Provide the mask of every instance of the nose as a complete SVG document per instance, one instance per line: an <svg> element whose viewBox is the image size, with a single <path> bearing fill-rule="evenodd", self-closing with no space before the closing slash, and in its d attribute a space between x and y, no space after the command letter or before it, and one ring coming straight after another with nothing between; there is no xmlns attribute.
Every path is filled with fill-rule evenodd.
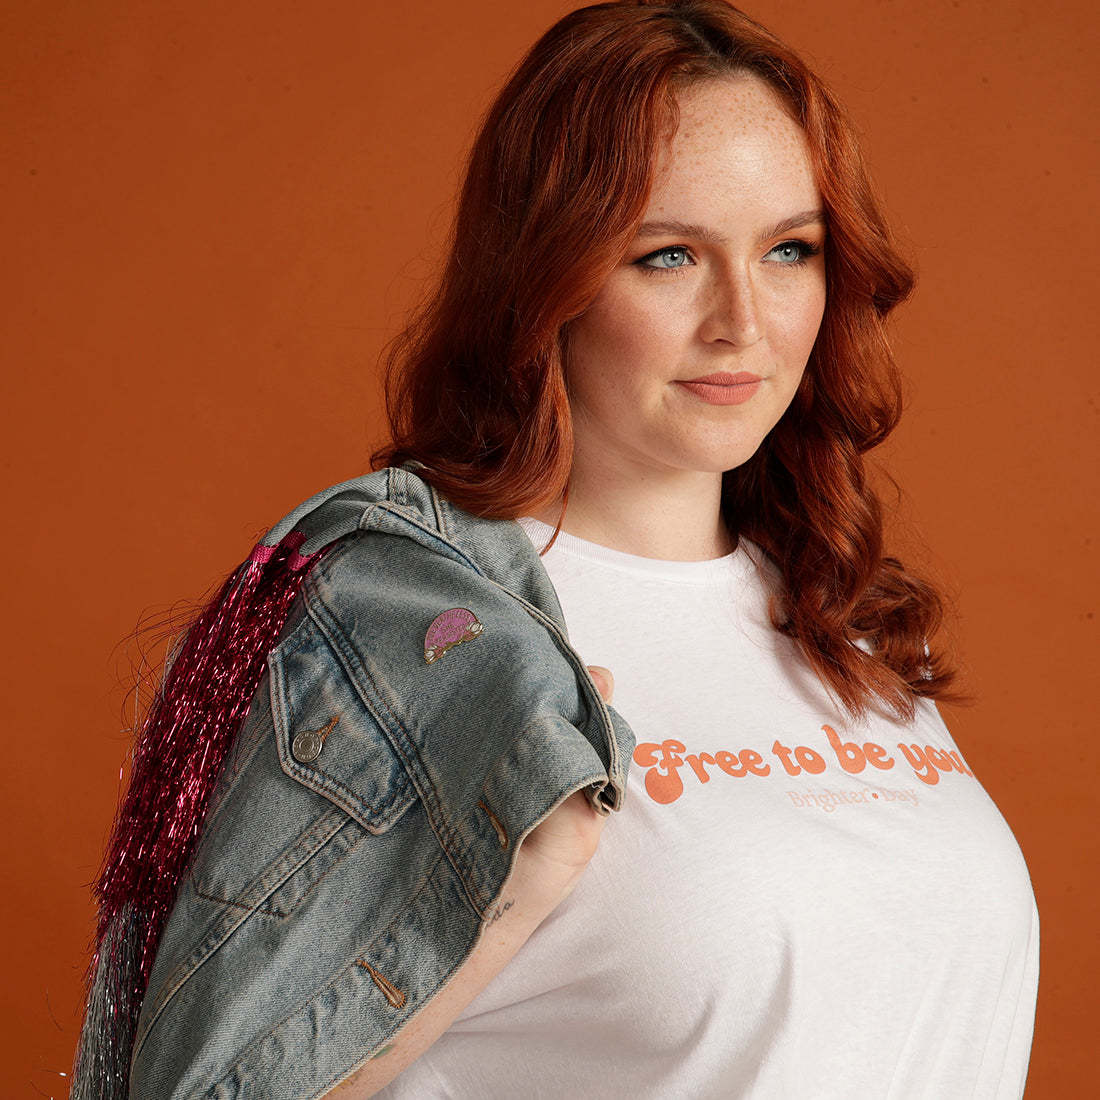
<svg viewBox="0 0 1100 1100"><path fill-rule="evenodd" d="M763 317L758 292L749 273L741 270L714 273L705 315L702 336L709 341L724 341L739 347L747 347L759 341L764 335Z"/></svg>

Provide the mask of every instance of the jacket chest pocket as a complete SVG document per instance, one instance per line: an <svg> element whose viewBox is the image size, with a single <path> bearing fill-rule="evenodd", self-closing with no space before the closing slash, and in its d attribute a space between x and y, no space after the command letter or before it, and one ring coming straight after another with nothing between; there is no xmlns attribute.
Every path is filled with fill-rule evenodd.
<svg viewBox="0 0 1100 1100"><path fill-rule="evenodd" d="M388 831L416 799L415 789L391 744L313 621L305 615L290 635L270 654L267 693L261 687L227 768L215 809L206 825L193 870L192 885L201 898L272 917L287 917L355 848Z"/></svg>

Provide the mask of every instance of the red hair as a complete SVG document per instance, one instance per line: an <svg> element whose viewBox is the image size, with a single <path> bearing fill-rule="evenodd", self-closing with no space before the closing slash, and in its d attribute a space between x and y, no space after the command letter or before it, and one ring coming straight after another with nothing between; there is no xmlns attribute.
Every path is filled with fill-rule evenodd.
<svg viewBox="0 0 1100 1100"><path fill-rule="evenodd" d="M724 0L621 0L576 10L553 26L524 58L496 100L473 147L440 286L389 350L386 393L393 442L374 456L378 464L416 461L441 494L473 513L499 519L539 513L566 493L572 460L572 431L563 352L568 323L586 309L627 250L648 203L655 149L675 131L677 94L696 82L749 74L769 83L805 130L828 223L826 312L803 381L788 411L750 461L724 475L724 509L732 533L754 540L778 566L783 582L773 601L773 624L796 642L815 671L852 713L877 700L908 716L915 696L948 697L955 676L947 659L925 647L939 629L943 603L934 589L884 553L881 506L865 477L863 457L895 428L901 412L900 382L887 340L885 320L915 282L872 189L855 130L840 102L791 48Z"/></svg>

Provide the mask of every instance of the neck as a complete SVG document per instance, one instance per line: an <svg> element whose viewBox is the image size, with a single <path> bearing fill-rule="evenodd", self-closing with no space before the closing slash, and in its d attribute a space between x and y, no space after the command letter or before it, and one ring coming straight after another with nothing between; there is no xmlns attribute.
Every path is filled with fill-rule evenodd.
<svg viewBox="0 0 1100 1100"><path fill-rule="evenodd" d="M602 546L638 556L671 561L697 561L717 558L731 552L731 539L721 514L721 475L712 473L676 472L613 478L603 469L596 476L586 475L583 465L575 465L571 477L567 504L561 526L564 532ZM560 502L536 518L554 526L561 515Z"/></svg>

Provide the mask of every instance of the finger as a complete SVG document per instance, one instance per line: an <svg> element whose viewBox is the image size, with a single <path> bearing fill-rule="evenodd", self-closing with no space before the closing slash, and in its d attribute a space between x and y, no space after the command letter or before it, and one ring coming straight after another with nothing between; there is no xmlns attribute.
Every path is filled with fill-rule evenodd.
<svg viewBox="0 0 1100 1100"><path fill-rule="evenodd" d="M611 702L614 688L614 679L612 673L607 669L601 666L588 666L588 670L601 696L605 702Z"/></svg>

